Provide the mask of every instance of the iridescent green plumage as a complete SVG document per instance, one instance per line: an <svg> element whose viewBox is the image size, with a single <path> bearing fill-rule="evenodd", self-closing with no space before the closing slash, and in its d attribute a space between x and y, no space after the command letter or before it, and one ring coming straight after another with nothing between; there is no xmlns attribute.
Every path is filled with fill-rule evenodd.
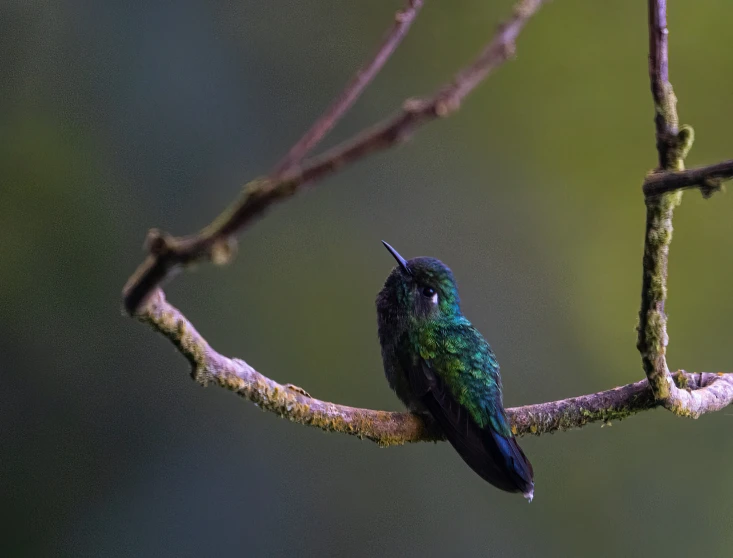
<svg viewBox="0 0 733 558"><path fill-rule="evenodd" d="M501 381L498 362L488 343L462 314L455 280L450 269L438 260L431 258L417 258L407 261L385 243L399 264L388 277L377 299L379 335L387 380L401 400L413 411L428 414L440 425L449 440L469 466L490 483L504 490L522 493L531 500L533 492L533 473L531 465L516 442L503 406Z"/></svg>

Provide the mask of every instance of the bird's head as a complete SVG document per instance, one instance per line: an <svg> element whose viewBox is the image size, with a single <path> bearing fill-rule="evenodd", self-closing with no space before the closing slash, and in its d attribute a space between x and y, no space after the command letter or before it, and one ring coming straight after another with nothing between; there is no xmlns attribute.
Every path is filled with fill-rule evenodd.
<svg viewBox="0 0 733 558"><path fill-rule="evenodd" d="M382 242L398 263L387 278L379 299L384 304L391 306L390 311L402 319L409 318L413 321L434 321L443 318L449 319L460 315L460 301L456 284L452 271L437 258L421 257L406 260L393 248L387 242Z"/></svg>

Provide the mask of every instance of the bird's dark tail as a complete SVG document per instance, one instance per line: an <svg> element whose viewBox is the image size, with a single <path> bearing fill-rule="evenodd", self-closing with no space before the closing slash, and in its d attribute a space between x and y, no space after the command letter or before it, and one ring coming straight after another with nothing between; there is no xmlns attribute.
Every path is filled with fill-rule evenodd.
<svg viewBox="0 0 733 558"><path fill-rule="evenodd" d="M510 492L521 492L530 502L533 497L534 486L532 466L513 436L508 437L500 434L488 425L482 428L470 417L470 413L444 392L438 398L424 397L423 401L446 435L448 440L467 464L482 478L497 488Z"/></svg>
<svg viewBox="0 0 733 558"><path fill-rule="evenodd" d="M532 502L534 487L532 466L514 437L506 437L499 434L490 427L481 428L469 417L465 417L461 430L449 427L444 429L448 439L462 458L478 475L491 484L500 489L510 492L521 492L527 500Z"/></svg>
<svg viewBox="0 0 733 558"><path fill-rule="evenodd" d="M533 468L513 436L502 436L490 425L480 426L473 419L467 409L458 403L446 387L444 382L425 366L421 369L410 369L409 380L412 388L444 432L447 438L463 459L478 475L497 488L510 492L521 492L530 502L533 497L534 484L533 479ZM506 421L506 416L502 414L502 418Z"/></svg>
<svg viewBox="0 0 733 558"><path fill-rule="evenodd" d="M514 437L508 438L500 435L489 428L491 436L505 462L508 475L512 480L518 491L521 491L526 499L531 502L533 498L534 485L533 478L533 470L532 466ZM488 445L492 445L490 441Z"/></svg>

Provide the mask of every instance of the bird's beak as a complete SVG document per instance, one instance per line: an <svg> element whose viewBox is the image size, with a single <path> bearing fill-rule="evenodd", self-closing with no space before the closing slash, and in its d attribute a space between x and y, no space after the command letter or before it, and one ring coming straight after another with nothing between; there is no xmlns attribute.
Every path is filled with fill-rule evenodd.
<svg viewBox="0 0 733 558"><path fill-rule="evenodd" d="M391 245L384 241L382 241L383 244L395 259L403 270L409 275L413 275L412 274L408 266L407 262Z"/></svg>

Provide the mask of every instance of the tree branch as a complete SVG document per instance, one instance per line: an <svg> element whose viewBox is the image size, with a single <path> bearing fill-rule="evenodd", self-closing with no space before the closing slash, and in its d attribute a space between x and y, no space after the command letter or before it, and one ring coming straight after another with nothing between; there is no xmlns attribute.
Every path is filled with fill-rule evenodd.
<svg viewBox="0 0 733 558"><path fill-rule="evenodd" d="M672 235L672 222L673 210L680 201L681 192L645 198L647 208L643 266L642 297L639 318L637 346L641 354L643 367L656 399L660 401L667 400L673 387L665 356L668 339L666 327L667 318L664 309L667 291L668 253ZM664 171L681 171L684 167L684 158L692 137L691 131L683 135L678 129L678 118L676 110L676 98L668 78L668 55L666 17L666 0L648 0L649 54L649 71L652 94L655 106L656 143L659 157L659 170ZM686 138L685 147L680 146Z"/></svg>
<svg viewBox="0 0 733 558"><path fill-rule="evenodd" d="M669 80L668 61L668 35L666 9L666 0L648 0L649 56L649 71L651 90L656 109L655 116L655 121L659 167L663 169L669 169L676 165L678 158L671 152L675 144L674 139L677 133L678 119L676 108L676 98Z"/></svg>
<svg viewBox="0 0 733 558"><path fill-rule="evenodd" d="M152 229L146 243L149 255L128 281L123 291L123 303L127 313L134 314L156 287L160 285L182 266L198 260L209 259L217 263L225 263L232 256L235 246L234 235L261 215L275 203L291 197L305 184L321 178L373 152L385 149L408 138L416 127L436 118L447 116L458 109L463 99L494 70L509 58L513 51L516 38L528 20L546 0L521 0L514 9L512 17L500 27L493 39L473 63L455 76L454 80L429 98L408 100L403 107L403 111L303 165L273 176L256 179L246 185L241 196L222 214L198 234L185 237L175 237Z"/></svg>
<svg viewBox="0 0 733 558"><path fill-rule="evenodd" d="M256 404L263 409L300 424L368 439L385 446L424 441L437 441L445 439L441 432L418 415L402 412L389 412L357 408L321 401L296 386L280 384L260 374L243 360L227 358L214 350L179 310L167 302L162 291L157 289L137 318L168 338L191 363L193 378L204 385L213 382ZM514 433L519 436L530 434L538 435L582 427L591 423L618 420L659 406L646 380L597 393L556 401L507 409ZM733 374L693 374L681 371L673 375L694 405L697 415L719 409L733 401Z"/></svg>
<svg viewBox="0 0 733 558"><path fill-rule="evenodd" d="M648 0L649 50L649 74L655 109L656 142L659 161L658 171L650 174L645 182L645 200L647 209L643 267L642 298L639 320L637 346L641 354L644 369L656 400L677 415L696 417L705 412L719 409L730 403L728 382L715 382L695 391L687 391L676 385L666 363L666 348L668 344L667 319L664 308L667 294L668 254L673 232L672 221L674 209L680 202L682 191L678 188L660 188L652 195L647 184L656 180L667 185L683 178L696 178L704 194L708 195L720 188L721 180L730 169L726 164L714 166L718 175L711 175L710 168L684 172L684 160L695 138L691 127L685 126L680 127L676 109L677 100L668 76L668 34L666 18L666 0Z"/></svg>
<svg viewBox="0 0 733 558"><path fill-rule="evenodd" d="M719 190L724 181L733 179L733 159L708 166L676 172L654 172L647 175L643 185L644 196L652 197L689 188L700 188L706 197Z"/></svg>
<svg viewBox="0 0 733 558"><path fill-rule="evenodd" d="M367 86L371 82L393 53L406 35L413 22L423 5L423 0L408 0L406 6L396 14L394 24L372 59L358 71L343 91L333 102L324 113L292 148L279 164L273 170L272 175L277 176L291 169L300 163L305 156L319 143L356 101Z"/></svg>

